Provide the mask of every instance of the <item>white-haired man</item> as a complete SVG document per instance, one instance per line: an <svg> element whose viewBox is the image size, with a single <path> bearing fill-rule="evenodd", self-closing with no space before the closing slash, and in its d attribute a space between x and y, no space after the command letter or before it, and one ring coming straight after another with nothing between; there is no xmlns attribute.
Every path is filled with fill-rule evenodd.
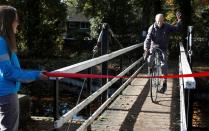
<svg viewBox="0 0 209 131"><path fill-rule="evenodd" d="M153 47L157 46L163 51L161 59L161 63L162 73L163 75L167 75L167 50L168 46L169 34L172 32L176 32L181 30L181 13L179 12L176 13L177 21L176 25L172 25L164 22L164 15L162 14L157 14L155 18L155 23L150 26L148 30L148 32L146 38L144 42L144 48L145 54L150 54L148 57L148 64L150 64L152 60L152 54L147 52L152 52ZM161 88L159 92L163 93L166 91L167 87L167 79L164 79L163 83L163 87Z"/></svg>

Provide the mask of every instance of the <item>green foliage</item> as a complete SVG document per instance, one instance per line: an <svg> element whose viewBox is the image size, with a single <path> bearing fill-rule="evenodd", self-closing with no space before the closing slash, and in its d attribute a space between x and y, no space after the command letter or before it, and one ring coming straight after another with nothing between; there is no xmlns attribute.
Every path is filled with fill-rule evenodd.
<svg viewBox="0 0 209 131"><path fill-rule="evenodd" d="M64 27L66 15L66 7L64 4L59 2L59 0L49 0L45 1L41 1L39 5L40 10L39 15L39 21L37 28L35 27L33 28L37 29L38 32L37 37L31 36L32 38L36 38L37 45L36 43L33 44L29 43L27 44L31 44L30 49L31 50L32 49L33 50L32 55L37 55L37 53L41 56L57 56L60 50L60 46L63 42L62 36L61 35L64 31ZM31 23L32 26L35 23ZM41 46L41 50L40 48Z"/></svg>
<svg viewBox="0 0 209 131"><path fill-rule="evenodd" d="M101 26L99 25L103 22L102 21L101 17L97 16L96 17L92 17L90 20L90 26L91 24L90 28L90 32L91 30L90 35L91 37L96 39L97 37L98 39L99 32L98 34L98 30Z"/></svg>
<svg viewBox="0 0 209 131"><path fill-rule="evenodd" d="M17 8L20 21L19 30L18 35L17 33L19 51L21 52L21 55L25 55L33 57L49 57L58 55L59 52L60 54L60 49L63 43L63 39L61 35L64 31L66 15L66 6L65 4L60 2L60 0L43 0L45 1L39 0L8 0L3 3L14 6L16 8Z"/></svg>
<svg viewBox="0 0 209 131"><path fill-rule="evenodd" d="M176 20L175 12L171 11L168 11L166 14L165 19L170 23L171 23Z"/></svg>
<svg viewBox="0 0 209 131"><path fill-rule="evenodd" d="M194 1L193 3L193 7L194 13L192 14L194 30L193 33L193 43L194 55L193 55L196 61L203 60L208 61L209 53L209 44L208 46L209 38L209 29L208 25L209 21L209 5L203 5L198 1Z"/></svg>
<svg viewBox="0 0 209 131"><path fill-rule="evenodd" d="M161 2L162 12L166 14L166 20L170 23L175 20L175 11L179 9L184 12L182 12L186 19L185 24L191 23L194 27L194 52L197 56L203 53L204 57L208 55L207 47L207 43L209 35L208 22L209 24L209 5L204 5L198 0L188 0L184 1L176 0L163 0L165 1L154 0L156 1L150 0L145 1L141 0L110 0L112 1L102 0L99 1L95 0L64 0L64 3L62 3L58 0L1 0L0 4L8 4L13 6L17 8L20 19L19 32L17 35L18 45L19 50L23 55L38 56L59 56L62 48L63 40L61 34L66 31L64 29L65 25L65 21L67 13L73 13L69 10L66 12L67 7L76 7L77 11L80 11L90 18L91 28L90 34L92 38L97 38L101 27L101 23L105 22L109 23L110 27L116 35L123 46L129 43L128 42L136 40L140 30L138 29L142 29L153 22L154 18L153 13L158 9L153 9L161 6L154 5ZM176 50L177 46L170 46L171 50ZM178 40L173 36L172 41ZM204 41L199 42L198 39L204 39ZM192 21L189 19L191 15ZM190 11L190 4L192 8Z"/></svg>
<svg viewBox="0 0 209 131"><path fill-rule="evenodd" d="M91 18L90 20L91 26L91 36L94 38L98 36L98 32L100 27L101 27L101 23L106 22L109 24L114 33L121 37L121 39L119 38L123 44L125 44L123 41L123 36L128 36L126 35L133 36L138 35L138 29L140 16L139 14L140 10L141 10L139 6L141 1L133 0L128 0L130 1L124 0L117 0L111 1L103 0L99 1L93 0L85 0L87 1L78 2L78 8L82 10L85 14Z"/></svg>

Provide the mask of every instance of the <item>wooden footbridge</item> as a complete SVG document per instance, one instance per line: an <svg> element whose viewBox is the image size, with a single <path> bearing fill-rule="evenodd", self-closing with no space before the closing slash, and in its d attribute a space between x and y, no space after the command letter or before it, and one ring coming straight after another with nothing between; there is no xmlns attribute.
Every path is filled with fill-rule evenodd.
<svg viewBox="0 0 209 131"><path fill-rule="evenodd" d="M169 79L168 82L168 89L165 94L159 94L157 103L151 102L149 91L149 79L145 78L137 78L137 76L142 76L147 75L147 67L140 52L142 52L142 42L116 51L111 53L107 53L107 48L101 47L102 55L89 60L53 71L54 72L76 73L83 72L88 72L88 74L92 74L92 68L99 65L102 67L101 70L102 75L109 75L108 70L107 70L112 63L119 63L120 71L116 76L130 76L130 78L123 78L101 79L101 88L94 90L91 87L92 79L86 79L87 81L86 87L89 94L89 96L78 104L68 112L62 116L59 116L58 110L59 96L59 83L63 78L52 78L55 82L55 92L54 130L63 130L62 127L65 123L72 123L74 115L78 114L81 110L85 109L89 110L89 117L75 130L81 131L85 130L100 131L119 131L117 130L126 131L132 130L139 131L146 131L144 130L154 131L158 130L163 131L175 131L177 130L186 131L191 128L190 91L196 87L194 78L190 77L189 78ZM188 74L192 73L191 70L185 49L180 42L180 47L179 62L173 64L168 73L177 74ZM114 37L114 35L110 29L103 27L99 40L104 46L108 41L108 31ZM91 110L91 104L98 100L102 102L97 109ZM110 94L109 92L111 88L115 83L120 83L116 90Z"/></svg>

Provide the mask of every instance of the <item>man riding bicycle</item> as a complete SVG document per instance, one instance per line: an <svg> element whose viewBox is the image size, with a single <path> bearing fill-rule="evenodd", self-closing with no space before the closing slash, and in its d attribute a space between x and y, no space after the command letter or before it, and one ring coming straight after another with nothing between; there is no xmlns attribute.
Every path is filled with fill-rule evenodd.
<svg viewBox="0 0 209 131"><path fill-rule="evenodd" d="M165 75L167 75L167 54L168 43L169 35L172 32L176 32L181 30L181 24L182 26L181 17L181 13L179 12L176 13L177 21L176 25L171 25L167 23L164 22L164 18L163 14L157 14L155 17L155 23L150 26L148 30L148 32L146 38L144 42L144 47L145 55L148 55L147 62L148 60L148 68L151 63L152 61L151 53L152 55L153 48L157 46L157 47L161 49L162 51L161 63L162 74ZM160 90L159 92L163 93L166 91L167 87L167 79L164 79L163 82L163 86Z"/></svg>

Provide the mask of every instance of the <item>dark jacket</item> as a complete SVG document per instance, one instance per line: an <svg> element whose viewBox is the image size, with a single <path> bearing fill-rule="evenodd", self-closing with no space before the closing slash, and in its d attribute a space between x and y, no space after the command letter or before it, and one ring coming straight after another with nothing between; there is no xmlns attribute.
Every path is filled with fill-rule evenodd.
<svg viewBox="0 0 209 131"><path fill-rule="evenodd" d="M155 44L158 45L161 50L166 51L168 46L168 41L170 33L173 32L181 31L182 26L181 21L180 22L176 22L178 23L174 26L175 25L169 25L171 24L164 23L162 27L160 28L155 24L157 23L152 24L149 28L146 38L144 42L144 49L148 49L152 48Z"/></svg>

